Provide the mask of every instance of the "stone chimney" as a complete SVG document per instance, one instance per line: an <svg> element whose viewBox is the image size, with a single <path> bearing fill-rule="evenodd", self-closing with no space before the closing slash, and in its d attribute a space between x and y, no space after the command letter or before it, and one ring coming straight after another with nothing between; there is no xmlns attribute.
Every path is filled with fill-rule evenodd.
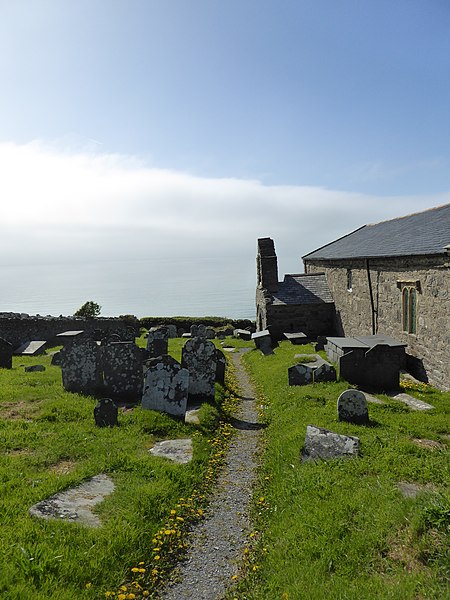
<svg viewBox="0 0 450 600"><path fill-rule="evenodd" d="M278 271L277 258L273 240L270 238L259 238L257 245L257 283L258 287L267 289L269 291L276 291L278 288Z"/></svg>

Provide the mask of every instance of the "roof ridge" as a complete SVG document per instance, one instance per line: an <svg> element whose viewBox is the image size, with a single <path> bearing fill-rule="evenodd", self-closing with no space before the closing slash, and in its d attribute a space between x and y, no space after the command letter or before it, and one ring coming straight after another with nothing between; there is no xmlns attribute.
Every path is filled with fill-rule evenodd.
<svg viewBox="0 0 450 600"><path fill-rule="evenodd" d="M417 211L409 214L380 221L374 223L370 223L365 226L370 227L377 225L380 225L386 223L398 220L406 219L417 215L421 215L428 212L439 210L443 208L450 207L450 203L443 204L420 211ZM334 240L337 241L339 240Z"/></svg>

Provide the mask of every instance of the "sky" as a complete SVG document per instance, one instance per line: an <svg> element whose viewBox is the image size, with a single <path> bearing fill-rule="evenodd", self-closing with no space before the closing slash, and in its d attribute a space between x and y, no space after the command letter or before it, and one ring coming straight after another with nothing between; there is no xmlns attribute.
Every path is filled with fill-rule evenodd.
<svg viewBox="0 0 450 600"><path fill-rule="evenodd" d="M392 218L450 202L450 3L446 0L165 0L0 0L0 266L85 263L150 257L154 260L220 258L239 270L254 271L257 237L274 238L281 272L302 272L301 256L365 224Z"/></svg>

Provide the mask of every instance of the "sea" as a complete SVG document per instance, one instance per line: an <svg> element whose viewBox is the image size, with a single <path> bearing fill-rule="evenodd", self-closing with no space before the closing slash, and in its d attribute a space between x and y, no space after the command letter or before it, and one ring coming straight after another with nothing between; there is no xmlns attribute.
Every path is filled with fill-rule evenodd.
<svg viewBox="0 0 450 600"><path fill-rule="evenodd" d="M138 317L151 316L214 316L255 320L255 293L256 277L254 265L228 259L206 257L199 259L175 259L105 260L97 262L78 262L0 266L1 293L0 298L0 312L7 312L59 316L71 315L88 300L93 300L102 306L101 316L115 316L130 314Z"/></svg>

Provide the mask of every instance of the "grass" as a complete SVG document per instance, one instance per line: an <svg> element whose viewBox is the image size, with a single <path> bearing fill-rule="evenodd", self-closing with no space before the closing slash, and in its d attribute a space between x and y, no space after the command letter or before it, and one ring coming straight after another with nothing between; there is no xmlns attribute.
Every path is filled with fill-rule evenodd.
<svg viewBox="0 0 450 600"><path fill-rule="evenodd" d="M369 404L370 426L360 426L337 421L336 401L341 392L351 386L344 382L288 387L287 369L298 361L293 357L300 349L284 341L271 357L256 351L249 352L244 359L257 388L263 419L266 423L263 462L254 504L255 531L242 578L236 591L229 596L240 600L277 599L422 599L447 597L450 573L448 548L450 540L449 465L448 447L450 393L443 394L426 386L406 384L407 392L435 406L433 411L417 412L386 396L379 396L385 404ZM361 439L361 455L355 459L302 464L300 457L308 423ZM399 481L420 484L424 491L415 498L404 498L398 488ZM433 440L433 447L420 446L418 440ZM312 346L303 346L301 352L314 352Z"/></svg>
<svg viewBox="0 0 450 600"><path fill-rule="evenodd" d="M33 358L13 357L13 370L0 369L0 513L2 517L2 542L0 546L0 596L10 600L47 599L99 598L109 591L124 595L119 585L127 586L129 597L132 578L150 586L150 594L183 548L183 523L201 517L205 497L223 454L223 443L228 434L224 424L221 439L215 441L215 429L223 412L222 404L232 394L221 386L217 386L216 403L203 409L204 418L199 426L186 425L181 421L164 414L137 408L119 412L119 427L99 429L94 425L93 410L96 402L94 398L66 392L62 388L60 367L50 365L51 357L47 355ZM72 523L54 520L41 520L30 517L28 511L33 504L69 487L79 484L98 473L107 473L114 481L116 490L95 508L103 523L101 528L91 529ZM179 465L150 455L148 449L159 439L192 436L194 447L194 460L187 465ZM167 544L159 556L161 567L156 575L144 567L154 564L153 539L170 526L177 544ZM182 340L170 340L169 352L180 359ZM46 372L25 373L23 366L45 364ZM176 509L175 525L169 521Z"/></svg>

